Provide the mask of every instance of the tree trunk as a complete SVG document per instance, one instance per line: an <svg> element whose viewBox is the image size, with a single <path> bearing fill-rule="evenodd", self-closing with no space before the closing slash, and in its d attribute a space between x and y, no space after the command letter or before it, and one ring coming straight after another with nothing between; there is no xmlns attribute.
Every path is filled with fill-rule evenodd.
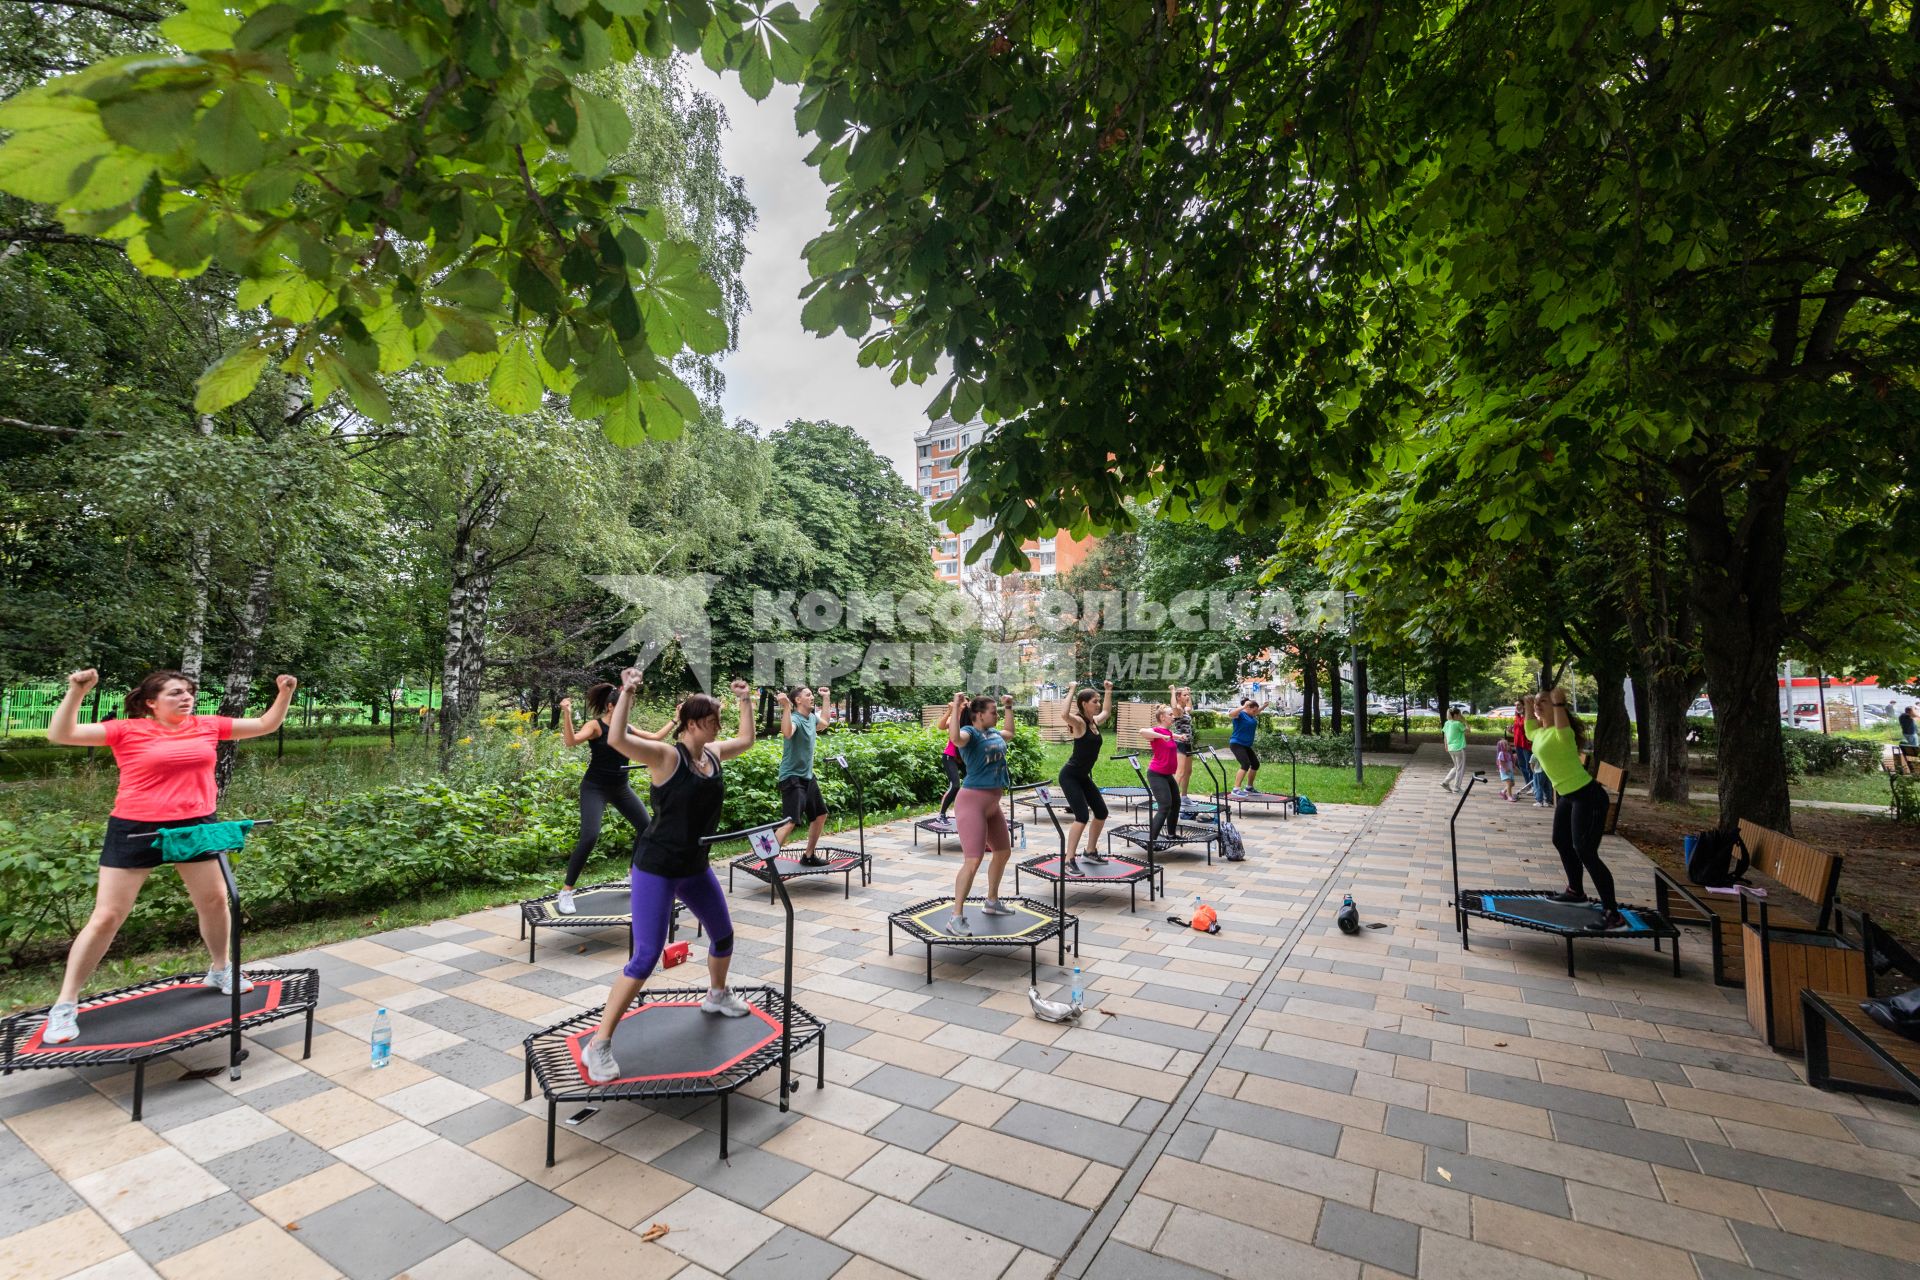
<svg viewBox="0 0 1920 1280"><path fill-rule="evenodd" d="M1609 644L1597 648L1587 659L1596 681L1598 697L1593 736L1594 761L1610 763L1625 767L1631 755L1631 725L1628 718L1624 686L1626 665L1625 656Z"/></svg>
<svg viewBox="0 0 1920 1280"><path fill-rule="evenodd" d="M1633 703L1635 723L1635 758L1643 773L1650 760L1650 736L1649 703L1646 677L1643 668L1633 677Z"/></svg>
<svg viewBox="0 0 1920 1280"><path fill-rule="evenodd" d="M190 593L187 611L187 626L182 645L181 672L197 686L200 682L204 659L205 625L210 593L210 532L205 522L197 522L191 530L188 563ZM211 437L214 429L213 419L205 414L198 418L197 428L201 437Z"/></svg>
<svg viewBox="0 0 1920 1280"><path fill-rule="evenodd" d="M1779 715L1778 659L1786 629L1782 592L1787 544L1785 522L1789 486L1789 459L1775 450L1761 450L1745 490L1744 511L1729 513L1720 477L1704 461L1693 470L1685 503L1692 594L1699 608L1701 655L1718 727L1718 787L1721 824L1729 825L1742 818L1790 834L1791 813Z"/></svg>
<svg viewBox="0 0 1920 1280"><path fill-rule="evenodd" d="M489 482L481 486L457 516L449 568L449 599L442 648L440 734L440 760L443 771L449 763L451 750L478 704L478 683L484 663L484 624L492 578L485 542L497 514L500 489Z"/></svg>
<svg viewBox="0 0 1920 1280"><path fill-rule="evenodd" d="M1301 667L1302 687L1302 701L1300 721L1300 730L1302 734L1314 735L1319 733L1319 697L1317 664L1309 660L1304 660Z"/></svg>
<svg viewBox="0 0 1920 1280"><path fill-rule="evenodd" d="M273 553L270 547L263 551L263 559L251 570L243 609L229 657L219 714L231 717L244 717L256 671L259 641L264 629L271 600L273 576ZM230 740L218 743L215 773L217 789L223 796L235 764L237 744Z"/></svg>
<svg viewBox="0 0 1920 1280"><path fill-rule="evenodd" d="M1443 652L1436 658L1434 670L1435 698L1440 718L1444 721L1450 708L1451 700L1451 689L1449 671L1446 657Z"/></svg>
<svg viewBox="0 0 1920 1280"><path fill-rule="evenodd" d="M1340 736L1342 719L1340 663L1337 654L1328 660L1329 674L1329 693L1330 725L1329 732L1334 736Z"/></svg>

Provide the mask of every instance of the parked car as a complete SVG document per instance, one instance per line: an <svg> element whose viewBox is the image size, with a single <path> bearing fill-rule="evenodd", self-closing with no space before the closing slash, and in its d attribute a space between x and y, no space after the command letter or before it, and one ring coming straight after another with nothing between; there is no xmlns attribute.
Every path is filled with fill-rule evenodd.
<svg viewBox="0 0 1920 1280"><path fill-rule="evenodd" d="M1822 726L1822 716L1819 704L1812 702L1795 703L1790 712L1782 710L1781 719L1798 729L1820 730Z"/></svg>
<svg viewBox="0 0 1920 1280"><path fill-rule="evenodd" d="M1507 705L1494 708L1483 713L1485 716L1498 719L1511 719L1516 713L1516 706Z"/></svg>
<svg viewBox="0 0 1920 1280"><path fill-rule="evenodd" d="M1709 699L1703 696L1694 700L1689 707L1686 714L1690 716L1712 718L1714 713Z"/></svg>

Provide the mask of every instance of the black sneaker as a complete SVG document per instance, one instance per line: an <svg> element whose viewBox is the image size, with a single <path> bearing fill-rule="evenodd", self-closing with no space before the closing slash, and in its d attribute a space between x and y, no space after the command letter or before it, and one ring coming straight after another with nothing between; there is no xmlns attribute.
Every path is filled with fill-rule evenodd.
<svg viewBox="0 0 1920 1280"><path fill-rule="evenodd" d="M1626 927L1628 922L1622 913L1617 910L1607 910L1596 927L1603 931L1610 931Z"/></svg>
<svg viewBox="0 0 1920 1280"><path fill-rule="evenodd" d="M1589 900L1586 894L1571 889L1567 889L1555 894L1551 895L1551 900L1556 902L1570 904L1586 904Z"/></svg>
<svg viewBox="0 0 1920 1280"><path fill-rule="evenodd" d="M1087 861L1096 864L1106 864L1109 860L1106 856L1094 850L1085 850L1081 856Z"/></svg>
<svg viewBox="0 0 1920 1280"><path fill-rule="evenodd" d="M800 866L812 868L828 866L828 859L823 855L814 852L813 854L803 854L799 861Z"/></svg>
<svg viewBox="0 0 1920 1280"><path fill-rule="evenodd" d="M1067 875L1074 876L1080 876L1085 874L1085 870L1078 859L1069 859L1064 864L1064 870Z"/></svg>

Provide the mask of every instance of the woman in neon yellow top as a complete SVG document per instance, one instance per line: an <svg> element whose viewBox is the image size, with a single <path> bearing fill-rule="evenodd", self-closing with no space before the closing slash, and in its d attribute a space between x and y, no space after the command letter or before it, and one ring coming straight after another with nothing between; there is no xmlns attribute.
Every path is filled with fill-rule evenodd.
<svg viewBox="0 0 1920 1280"><path fill-rule="evenodd" d="M1626 922L1618 908L1613 877L1598 853L1609 803L1605 790L1583 769L1578 755L1585 742L1584 725L1568 710L1566 692L1559 689L1523 700L1527 731L1532 741L1535 766L1545 772L1559 798L1554 811L1553 842L1566 872L1569 887L1555 898L1560 901L1579 904L1588 901L1583 888L1584 877L1590 875L1603 912L1598 928L1607 929L1622 927Z"/></svg>

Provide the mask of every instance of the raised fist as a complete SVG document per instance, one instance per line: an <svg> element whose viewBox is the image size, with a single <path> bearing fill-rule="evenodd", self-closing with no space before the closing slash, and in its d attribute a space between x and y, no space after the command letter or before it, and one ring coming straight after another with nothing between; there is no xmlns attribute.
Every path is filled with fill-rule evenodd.
<svg viewBox="0 0 1920 1280"><path fill-rule="evenodd" d="M99 672L95 669L85 669L73 672L68 677L70 688L79 693L84 694L92 689L99 682Z"/></svg>
<svg viewBox="0 0 1920 1280"><path fill-rule="evenodd" d="M642 686L642 672L636 667L627 667L621 673L621 687L630 692L637 692Z"/></svg>
<svg viewBox="0 0 1920 1280"><path fill-rule="evenodd" d="M276 686L281 692L290 696L298 687L298 681L296 677L290 674L281 674L276 679Z"/></svg>
<svg viewBox="0 0 1920 1280"><path fill-rule="evenodd" d="M789 695L785 690L776 691L775 698L776 703L783 712L791 709L792 705L792 700Z"/></svg>
<svg viewBox="0 0 1920 1280"><path fill-rule="evenodd" d="M559 707L563 714L570 715L572 710L571 698L562 698L559 703Z"/></svg>
<svg viewBox="0 0 1920 1280"><path fill-rule="evenodd" d="M735 699L743 702L750 696L751 688L747 680L736 678L730 681L729 688Z"/></svg>

